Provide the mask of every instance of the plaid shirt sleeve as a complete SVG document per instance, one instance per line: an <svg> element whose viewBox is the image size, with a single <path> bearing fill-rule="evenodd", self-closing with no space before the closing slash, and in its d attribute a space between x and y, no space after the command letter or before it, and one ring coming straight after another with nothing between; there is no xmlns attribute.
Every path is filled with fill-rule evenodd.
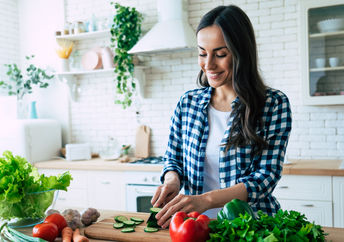
<svg viewBox="0 0 344 242"><path fill-rule="evenodd" d="M285 95L281 95L271 103L265 107L264 112L266 117L271 117L266 125L266 139L268 146L262 153L260 157L254 161L252 172L246 176L240 177L237 181L237 183L244 183L248 193L248 203L258 203L271 194L275 187L281 176L283 165L284 156L286 149L291 129L291 111L288 99Z"/></svg>
<svg viewBox="0 0 344 242"><path fill-rule="evenodd" d="M169 139L167 149L165 153L164 160L164 166L161 177L161 182L164 183L164 176L166 172L170 171L174 171L178 173L181 183L181 187L183 186L182 181L183 183L183 160L182 153L183 155L182 148L182 119L181 100L177 105L177 106L171 119Z"/></svg>

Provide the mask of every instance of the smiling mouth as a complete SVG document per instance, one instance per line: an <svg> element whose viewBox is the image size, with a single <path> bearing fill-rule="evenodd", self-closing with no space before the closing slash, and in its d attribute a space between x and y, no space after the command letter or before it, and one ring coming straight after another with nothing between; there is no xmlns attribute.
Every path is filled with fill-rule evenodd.
<svg viewBox="0 0 344 242"><path fill-rule="evenodd" d="M221 76L222 72L220 73L207 73L207 77L211 79L217 79Z"/></svg>

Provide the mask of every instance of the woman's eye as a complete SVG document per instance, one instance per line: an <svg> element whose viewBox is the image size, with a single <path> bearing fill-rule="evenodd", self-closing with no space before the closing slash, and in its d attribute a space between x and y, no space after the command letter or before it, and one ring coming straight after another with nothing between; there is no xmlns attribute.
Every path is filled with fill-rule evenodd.
<svg viewBox="0 0 344 242"><path fill-rule="evenodd" d="M199 53L200 58L201 57L205 57L207 55L205 54Z"/></svg>
<svg viewBox="0 0 344 242"><path fill-rule="evenodd" d="M219 55L215 55L220 58L226 57L226 54L221 54L223 55L217 54Z"/></svg>

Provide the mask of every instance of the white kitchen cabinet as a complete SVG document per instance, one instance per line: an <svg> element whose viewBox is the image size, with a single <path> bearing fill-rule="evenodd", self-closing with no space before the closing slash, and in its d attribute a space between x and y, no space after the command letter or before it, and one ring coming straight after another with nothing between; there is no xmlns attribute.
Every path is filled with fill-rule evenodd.
<svg viewBox="0 0 344 242"><path fill-rule="evenodd" d="M55 193L55 201L54 208L59 210L69 208L88 208L88 186L87 173L84 171L71 170L73 171L69 171L71 174L73 179L70 184L66 191L62 191L60 190ZM42 173L49 176L52 175L56 175L64 173L67 170L49 169L39 169L39 173Z"/></svg>
<svg viewBox="0 0 344 242"><path fill-rule="evenodd" d="M300 12L301 14L300 35L301 67L302 73L302 96L303 100L306 105L329 105L344 104L344 81L342 77L344 74L344 54L342 50L342 40L344 36L344 4L342 0L322 1L304 0L299 2L301 3ZM337 57L337 60L332 59Z"/></svg>
<svg viewBox="0 0 344 242"><path fill-rule="evenodd" d="M334 215L334 227L339 227L344 228L344 177L333 177L333 195Z"/></svg>
<svg viewBox="0 0 344 242"><path fill-rule="evenodd" d="M125 197L123 189L124 185L121 172L109 171L99 171L95 172L93 171L89 171L89 177L88 175L89 183L88 193L89 199L89 206L97 208L107 209L112 210L125 210Z"/></svg>
<svg viewBox="0 0 344 242"><path fill-rule="evenodd" d="M102 171L80 170L70 170L73 179L67 191L59 191L55 193L56 198L54 208L59 210L63 210L67 208L71 208L84 209L90 207L107 210L120 210L124 211L126 208L126 203L125 182L123 178L123 172L111 171ZM61 174L67 170L53 169L39 169L39 173L43 173L46 175L54 175Z"/></svg>
<svg viewBox="0 0 344 242"><path fill-rule="evenodd" d="M306 215L307 219L310 221L315 221L316 224L332 227L333 226L332 203L332 178L329 176L313 176L291 175L283 175L275 189L274 194L280 203L283 210L293 210L298 211Z"/></svg>
<svg viewBox="0 0 344 242"><path fill-rule="evenodd" d="M292 210L300 212L305 215L308 221L325 226L331 227L333 226L332 217L332 202L330 201L318 201L302 200L280 199L279 200L282 209L285 210Z"/></svg>

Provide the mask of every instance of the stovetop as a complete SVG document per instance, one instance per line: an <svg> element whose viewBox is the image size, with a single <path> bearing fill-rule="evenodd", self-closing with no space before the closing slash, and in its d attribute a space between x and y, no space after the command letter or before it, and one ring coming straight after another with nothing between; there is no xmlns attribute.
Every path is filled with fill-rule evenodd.
<svg viewBox="0 0 344 242"><path fill-rule="evenodd" d="M129 163L134 164L162 164L164 163L163 158L162 156L153 156L155 157L151 157L140 159Z"/></svg>

